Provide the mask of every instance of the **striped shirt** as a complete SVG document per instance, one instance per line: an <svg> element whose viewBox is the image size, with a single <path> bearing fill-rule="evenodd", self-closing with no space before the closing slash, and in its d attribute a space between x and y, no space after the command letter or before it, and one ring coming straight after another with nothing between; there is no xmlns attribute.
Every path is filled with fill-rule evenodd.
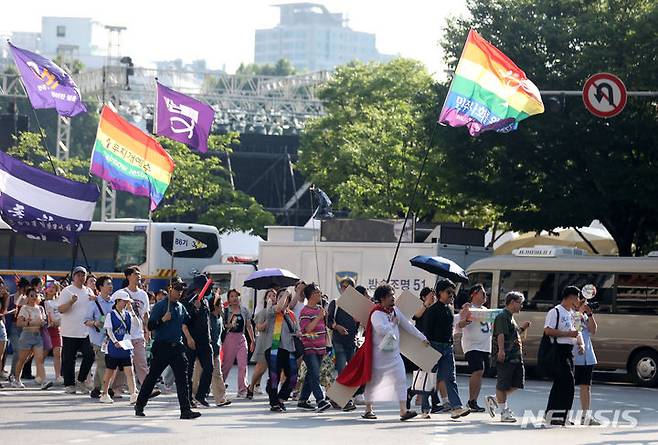
<svg viewBox="0 0 658 445"><path fill-rule="evenodd" d="M306 331L306 327L311 323L320 312L321 307L312 308L305 305L300 314L299 321L302 334L302 341L304 345L306 354L324 355L326 352L327 341L326 340L326 328L324 319L319 320L312 331L310 333Z"/></svg>

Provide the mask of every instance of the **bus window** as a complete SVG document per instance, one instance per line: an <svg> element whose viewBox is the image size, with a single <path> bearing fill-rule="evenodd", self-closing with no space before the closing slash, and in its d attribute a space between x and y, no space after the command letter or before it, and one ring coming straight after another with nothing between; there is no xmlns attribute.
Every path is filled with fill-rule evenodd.
<svg viewBox="0 0 658 445"><path fill-rule="evenodd" d="M524 294L526 298L523 309L525 311L539 311L544 312L555 306L555 273L550 272L530 271L500 271L500 281L498 307L504 307L505 299L505 295L511 291L518 291Z"/></svg>
<svg viewBox="0 0 658 445"><path fill-rule="evenodd" d="M117 251L115 261L115 271L123 271L127 267L133 265L140 265L146 262L146 235L143 233L122 233L118 235L117 246Z"/></svg>
<svg viewBox="0 0 658 445"><path fill-rule="evenodd" d="M110 232L99 231L95 232L86 232L80 236L80 243L86 255L86 259L88 262L88 266L92 272L99 271L116 271L114 261L115 244L117 236L117 232ZM84 258L80 249L78 252L78 263L84 264Z"/></svg>
<svg viewBox="0 0 658 445"><path fill-rule="evenodd" d="M617 294L615 304L615 313L646 314L652 315L658 313L658 274L637 274L621 273L617 275Z"/></svg>
<svg viewBox="0 0 658 445"><path fill-rule="evenodd" d="M69 270L71 266L73 255L72 245L58 242L37 240L31 239L19 234L13 234L15 241L14 250L11 256L11 262L10 267L19 270Z"/></svg>
<svg viewBox="0 0 658 445"><path fill-rule="evenodd" d="M561 272L559 275L557 288L558 298L562 291L566 286L572 285L581 288L587 284L594 284L598 290L596 296L592 301L599 303L598 312L611 312L614 293L614 274L610 273L571 273Z"/></svg>
<svg viewBox="0 0 658 445"><path fill-rule="evenodd" d="M468 302L469 297L468 292L470 290L470 286L480 283L484 285L485 290L487 294L487 300L484 306L491 307L492 286L493 276L492 272L476 272L468 274L469 281L468 285L462 285L456 299L455 297L455 309L459 310L464 303Z"/></svg>
<svg viewBox="0 0 658 445"><path fill-rule="evenodd" d="M186 231L180 231L183 233L205 244L206 248L175 253L175 258L212 258L219 248L218 236L214 233L208 232ZM161 246L168 252L172 251L171 250L173 239L173 231L163 231L161 234Z"/></svg>

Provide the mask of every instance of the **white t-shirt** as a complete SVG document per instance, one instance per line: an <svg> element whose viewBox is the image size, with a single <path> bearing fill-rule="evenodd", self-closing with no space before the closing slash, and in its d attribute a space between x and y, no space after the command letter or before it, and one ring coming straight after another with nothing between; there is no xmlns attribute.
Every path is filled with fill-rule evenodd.
<svg viewBox="0 0 658 445"><path fill-rule="evenodd" d="M119 291L128 293L134 301L132 304L133 308L138 316L140 323L140 329L133 329L135 335L131 335L134 340L144 339L143 330L143 323L144 315L149 313L150 311L149 301L147 293L143 290L139 288L134 292L127 288L124 288Z"/></svg>
<svg viewBox="0 0 658 445"><path fill-rule="evenodd" d="M85 286L79 288L74 285L69 285L62 290L56 301L57 307L70 302L73 295L77 295L78 299L67 311L61 314L61 322L60 327L62 337L79 338L84 338L88 336L88 328L83 324L87 313L89 298L93 294L91 290Z"/></svg>
<svg viewBox="0 0 658 445"><path fill-rule="evenodd" d="M49 300L45 300L44 303L47 315L49 316L52 321L56 322L61 321L61 314L58 308L58 303L56 299Z"/></svg>
<svg viewBox="0 0 658 445"><path fill-rule="evenodd" d="M574 311L566 309L561 304L556 306L559 312L560 319L556 330L563 331L577 331L574 319ZM544 326L555 329L557 313L554 307L547 313ZM573 345L577 343L577 338L569 337L557 337L557 343Z"/></svg>
<svg viewBox="0 0 658 445"><path fill-rule="evenodd" d="M475 321L461 328L462 334L462 348L464 353L474 350L490 353L491 351L492 328L492 324L488 322L475 322ZM459 321L463 320L461 313Z"/></svg>
<svg viewBox="0 0 658 445"><path fill-rule="evenodd" d="M303 308L306 306L304 302L300 302L298 301L293 308L293 313L294 313L297 320L299 320L300 315Z"/></svg>

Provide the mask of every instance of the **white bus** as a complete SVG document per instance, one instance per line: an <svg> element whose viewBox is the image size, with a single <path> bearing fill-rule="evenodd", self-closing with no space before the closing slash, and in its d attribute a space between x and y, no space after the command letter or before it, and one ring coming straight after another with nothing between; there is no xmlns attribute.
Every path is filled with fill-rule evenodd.
<svg viewBox="0 0 658 445"><path fill-rule="evenodd" d="M124 277L123 270L129 265L138 265L148 282L150 290L156 290L166 286L170 276L171 256L169 252L172 242L174 229L203 242L207 246L202 249L176 253L174 265L175 274L186 280L191 279L195 272L201 272L206 266L219 263L221 259L220 239L217 227L198 224L158 222L136 219L116 219L105 222L92 222L90 231L82 234L75 264L89 266L90 271L97 276L107 274L113 278L115 287L119 286ZM31 277L49 275L56 278L65 276L70 272L76 247L63 243L34 240L13 232L6 223L0 220L0 273L12 291L16 276ZM86 255L86 262L82 250Z"/></svg>
<svg viewBox="0 0 658 445"><path fill-rule="evenodd" d="M598 331L592 338L598 361L597 369L624 369L636 384L644 386L658 386L658 257L610 257L578 255L573 250L549 247L520 249L513 255L494 256L474 262L467 270L470 284L483 283L490 294L490 308L503 307L505 294L513 290L522 292L526 298L522 312L516 317L518 322L529 320L533 322L524 345L524 358L527 364L535 365L538 345L542 334L546 312L559 303L559 296L562 289L569 285L581 286L591 283L598 288L597 296L591 301L599 305L594 314L598 324Z"/></svg>

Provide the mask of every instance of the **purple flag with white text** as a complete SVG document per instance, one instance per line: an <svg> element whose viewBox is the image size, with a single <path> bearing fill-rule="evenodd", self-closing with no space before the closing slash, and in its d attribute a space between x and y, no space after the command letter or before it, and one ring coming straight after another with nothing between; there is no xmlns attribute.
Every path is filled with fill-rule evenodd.
<svg viewBox="0 0 658 445"><path fill-rule="evenodd" d="M13 58L17 67L32 106L36 109L55 108L60 116L72 117L87 110L81 98L80 92L70 75L49 59L35 53L17 47L9 43Z"/></svg>
<svg viewBox="0 0 658 445"><path fill-rule="evenodd" d="M208 151L207 141L214 121L214 111L212 107L204 103L166 87L157 82L156 105L156 115L154 121L154 133L182 143L203 153Z"/></svg>
<svg viewBox="0 0 658 445"><path fill-rule="evenodd" d="M100 194L97 186L93 183L84 184L51 174L28 165L0 151L0 216L13 230L33 239L71 243L75 242L79 234L89 230L94 212L96 202Z"/></svg>

